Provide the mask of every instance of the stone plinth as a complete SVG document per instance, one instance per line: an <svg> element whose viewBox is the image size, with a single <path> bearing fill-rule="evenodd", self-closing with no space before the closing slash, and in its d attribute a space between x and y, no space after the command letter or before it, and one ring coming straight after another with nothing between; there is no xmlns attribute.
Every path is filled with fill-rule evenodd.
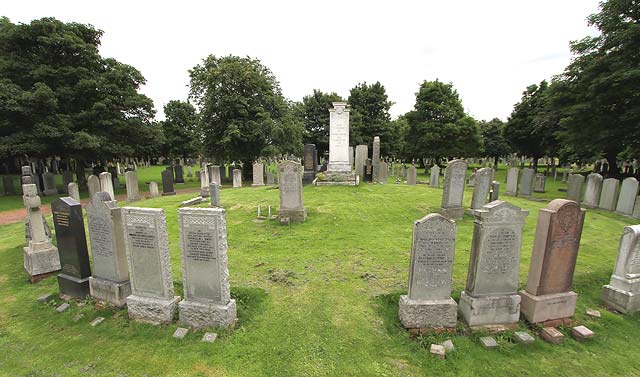
<svg viewBox="0 0 640 377"><path fill-rule="evenodd" d="M615 267L609 284L604 286L602 298L605 306L623 313L632 313L640 310L640 225L632 225L624 228L619 247Z"/></svg>
<svg viewBox="0 0 640 377"><path fill-rule="evenodd" d="M22 184L23 196L23 201L27 210L29 237L28 243L23 249L24 267L28 274L32 283L39 281L58 272L61 268L60 260L57 248L52 245L51 241L47 235L43 222L44 220L40 208L41 200L37 194L38 190L36 184Z"/></svg>

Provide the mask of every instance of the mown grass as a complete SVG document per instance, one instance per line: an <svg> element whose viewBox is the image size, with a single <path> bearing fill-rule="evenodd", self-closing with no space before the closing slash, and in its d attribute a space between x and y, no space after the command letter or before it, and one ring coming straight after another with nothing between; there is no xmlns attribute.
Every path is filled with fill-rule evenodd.
<svg viewBox="0 0 640 377"><path fill-rule="evenodd" d="M105 375L118 376L170 375L199 376L310 375L315 376L372 375L400 376L437 375L506 376L587 375L640 375L639 346L635 340L640 336L640 315L623 316L606 311L599 302L602 287L610 278L623 225L633 224L635 220L599 210L588 210L575 276L574 290L579 294L576 322L595 330L596 338L583 344L573 340L565 328L566 339L563 345L550 345L539 339L528 348L509 341L509 333L500 336L500 350L484 350L477 341L478 334L471 334L461 324L457 335L428 336L415 341L401 328L397 315L399 295L406 292L413 221L439 208L442 190L421 185L388 184L353 187L304 187L304 199L309 218L305 223L282 226L274 221L256 221L256 205L278 205L278 189L264 188L222 189L222 203L227 211L229 254L232 293L238 301L240 322L234 331L218 331L221 337L213 344L199 342L204 331L192 332L181 342L170 337L178 324L158 327L129 321L125 310L97 309L89 302L58 315L52 305L37 304L37 296L58 291L54 277L33 285L28 283L22 267L23 224L0 226L0 375L63 376ZM182 294L177 224L177 206L190 195L180 195L143 201L135 205L165 208L169 230L173 273L177 294ZM467 214L458 224L452 296L457 300L465 285L473 225L473 218ZM544 202L501 196L509 202L530 210L525 227L520 276L522 287L526 281L538 210L545 206ZM444 361L430 357L427 345L451 337L457 348ZM601 310L602 319L589 319L584 313L587 307ZM99 314L108 319L94 329L88 323ZM71 318L80 311L86 315L76 323ZM471 190L465 191L465 204L470 204Z"/></svg>

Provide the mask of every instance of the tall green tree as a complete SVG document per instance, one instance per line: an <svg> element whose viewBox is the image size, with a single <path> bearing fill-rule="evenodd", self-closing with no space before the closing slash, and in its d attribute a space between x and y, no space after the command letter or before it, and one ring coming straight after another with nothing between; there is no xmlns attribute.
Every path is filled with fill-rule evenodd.
<svg viewBox="0 0 640 377"><path fill-rule="evenodd" d="M381 146L381 155L387 155L391 154L391 146L396 144L398 136L398 131L394 128L395 124L391 122L391 118L389 111L394 102L389 101L384 85L379 82L372 84L368 84L365 82L358 84L350 90L350 95L348 100L351 110L350 114L351 118L350 125L350 142L355 145L358 144L368 144L371 148L374 136L380 136L382 141Z"/></svg>
<svg viewBox="0 0 640 377"><path fill-rule="evenodd" d="M161 122L164 136L163 152L165 156L172 158L177 157L187 158L189 156L193 156L199 151L200 139L200 135L198 125L198 115L194 106L187 102L176 100L171 100L164 107L165 120Z"/></svg>
<svg viewBox="0 0 640 377"><path fill-rule="evenodd" d="M505 125L503 121L498 118L495 118L490 121L480 121L479 125L482 137L484 154L486 156L492 157L494 161L495 170L498 170L498 162L499 158L508 155L511 151L510 147L504 135L504 131Z"/></svg>
<svg viewBox="0 0 640 377"><path fill-rule="evenodd" d="M304 97L302 103L303 108L302 113L304 128L304 134L303 139L305 144L315 144L318 151L319 155L328 150L329 144L329 126L330 122L329 109L333 108L332 102L340 102L344 101L340 96L335 93L324 93L320 90L314 89L312 94Z"/></svg>

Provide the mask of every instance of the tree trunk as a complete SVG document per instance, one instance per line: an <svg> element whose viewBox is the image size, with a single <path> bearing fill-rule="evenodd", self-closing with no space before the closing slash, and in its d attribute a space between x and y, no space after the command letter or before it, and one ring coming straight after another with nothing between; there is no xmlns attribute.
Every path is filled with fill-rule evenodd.
<svg viewBox="0 0 640 377"><path fill-rule="evenodd" d="M498 171L498 168L499 158L500 157L496 156L494 158L494 171Z"/></svg>
<svg viewBox="0 0 640 377"><path fill-rule="evenodd" d="M86 189L87 189L87 181L85 175L85 163L84 159L76 159L75 169L76 171L77 181L79 190Z"/></svg>
<svg viewBox="0 0 640 377"><path fill-rule="evenodd" d="M617 163L617 153L613 152L606 152L605 156L608 162L609 168L608 167L607 177L618 177L619 173Z"/></svg>

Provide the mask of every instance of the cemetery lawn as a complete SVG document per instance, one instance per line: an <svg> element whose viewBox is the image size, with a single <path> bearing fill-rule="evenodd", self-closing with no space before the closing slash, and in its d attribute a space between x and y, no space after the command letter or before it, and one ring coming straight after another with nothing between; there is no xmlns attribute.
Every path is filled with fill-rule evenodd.
<svg viewBox="0 0 640 377"><path fill-rule="evenodd" d="M0 225L0 376L151 376L168 375L191 376L333 376L354 375L414 376L435 375L506 376L583 375L640 375L640 314L625 316L609 312L600 305L602 286L610 280L623 227L637 221L600 210L587 211L573 287L579 296L575 320L596 332L594 340L583 343L571 339L567 328L561 328L566 340L560 345L547 344L537 336L534 345L524 346L510 342L510 332L498 336L499 350L485 350L478 344L478 333L471 333L459 322L457 335L430 335L414 341L400 325L397 315L399 295L406 293L413 221L439 209L442 191L423 185L412 186L391 184L354 187L304 187L304 200L308 215L306 223L281 226L275 221L256 221L256 206L278 205L278 190L266 187L222 190L222 203L227 212L231 292L238 302L239 322L234 330L213 329L220 335L214 344L200 342L204 331L191 332L181 341L171 337L178 324L160 327L128 321L126 309L96 308L91 301L74 303L67 312L56 314L55 304L38 304L36 297L58 291L55 277L30 285L23 267L24 224ZM178 204L194 195L185 194L142 201L136 205L166 209L176 293L182 295L177 216ZM454 275L453 296L457 301L466 281L473 225L471 215L458 222ZM546 203L501 195L501 199L530 210L525 226L520 278L521 286L525 286L538 212ZM441 361L429 355L429 343L452 339L457 349ZM601 310L602 318L593 320L585 315L586 308ZM107 320L95 328L88 323L100 315ZM547 184L556 190L551 197L566 197L555 186ZM472 191L465 190L465 202L468 207ZM85 316L76 322L72 318L81 312Z"/></svg>

